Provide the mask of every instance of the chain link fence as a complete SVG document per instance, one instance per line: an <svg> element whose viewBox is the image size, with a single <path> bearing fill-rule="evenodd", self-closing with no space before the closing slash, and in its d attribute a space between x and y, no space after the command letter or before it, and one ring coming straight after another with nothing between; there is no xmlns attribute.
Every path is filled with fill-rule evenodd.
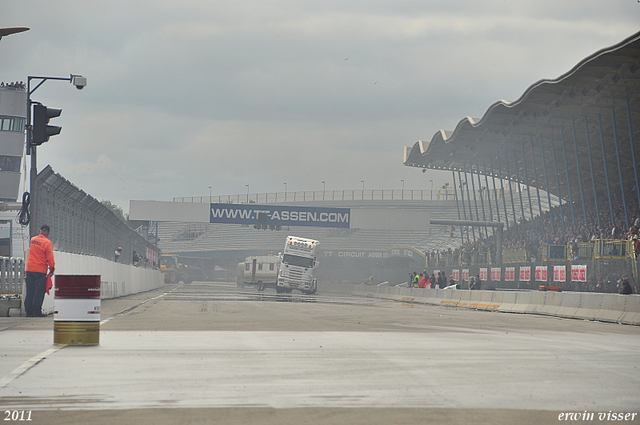
<svg viewBox="0 0 640 425"><path fill-rule="evenodd" d="M141 266L151 266L159 260L159 249L131 228L120 218L100 202L75 186L47 166L36 178L36 186L39 190L35 201L37 228L46 223L51 229L49 236L56 251L99 257L114 260L116 248L123 247L118 263L132 264L134 251L144 260L140 261Z"/></svg>

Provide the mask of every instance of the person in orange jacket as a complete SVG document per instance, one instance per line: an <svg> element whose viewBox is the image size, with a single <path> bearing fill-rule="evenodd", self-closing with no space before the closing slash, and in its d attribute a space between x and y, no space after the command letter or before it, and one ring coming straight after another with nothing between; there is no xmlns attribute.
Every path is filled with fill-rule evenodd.
<svg viewBox="0 0 640 425"><path fill-rule="evenodd" d="M425 272L423 273L421 273L421 278L419 282L419 288L426 288L426 283L428 275L425 270Z"/></svg>
<svg viewBox="0 0 640 425"><path fill-rule="evenodd" d="M40 234L31 239L26 268L26 293L24 305L27 317L42 317L46 316L41 310L47 284L47 271L53 276L55 265L52 242L48 238L50 228L47 224L40 227Z"/></svg>

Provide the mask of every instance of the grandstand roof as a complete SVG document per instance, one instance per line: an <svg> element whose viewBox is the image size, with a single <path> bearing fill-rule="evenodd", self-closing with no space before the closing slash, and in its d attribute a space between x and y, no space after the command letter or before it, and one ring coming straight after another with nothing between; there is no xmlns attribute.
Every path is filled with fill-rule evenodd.
<svg viewBox="0 0 640 425"><path fill-rule="evenodd" d="M566 200L571 188L574 198L579 195L582 183L585 199L593 199L595 190L598 197L607 193L607 176L611 192L620 194L621 177L624 190L635 197L637 192L634 176L634 165L640 155L640 31L619 43L590 55L557 79L539 81L531 85L517 101L498 101L491 105L481 119L467 117L461 120L453 131L440 130L428 141L418 141L413 146L405 148L404 165L414 167L445 170L458 170L482 174L493 175L539 187Z"/></svg>

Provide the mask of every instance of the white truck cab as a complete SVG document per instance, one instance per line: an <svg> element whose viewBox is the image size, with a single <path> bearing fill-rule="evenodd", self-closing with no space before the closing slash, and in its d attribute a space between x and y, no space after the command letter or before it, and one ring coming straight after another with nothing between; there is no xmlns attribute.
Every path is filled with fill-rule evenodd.
<svg viewBox="0 0 640 425"><path fill-rule="evenodd" d="M297 289L306 294L315 294L317 290L317 283L316 272L318 264L317 258L319 241L310 239L292 236L287 236L284 249L279 256L279 263L276 290L278 293L287 292Z"/></svg>

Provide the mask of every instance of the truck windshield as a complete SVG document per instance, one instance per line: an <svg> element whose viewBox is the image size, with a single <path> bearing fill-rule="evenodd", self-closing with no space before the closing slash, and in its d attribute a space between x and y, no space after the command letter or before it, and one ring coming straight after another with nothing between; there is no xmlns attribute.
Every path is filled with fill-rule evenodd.
<svg viewBox="0 0 640 425"><path fill-rule="evenodd" d="M303 267L308 268L312 268L314 263L313 258L308 258L287 254L283 255L283 263L285 264Z"/></svg>

